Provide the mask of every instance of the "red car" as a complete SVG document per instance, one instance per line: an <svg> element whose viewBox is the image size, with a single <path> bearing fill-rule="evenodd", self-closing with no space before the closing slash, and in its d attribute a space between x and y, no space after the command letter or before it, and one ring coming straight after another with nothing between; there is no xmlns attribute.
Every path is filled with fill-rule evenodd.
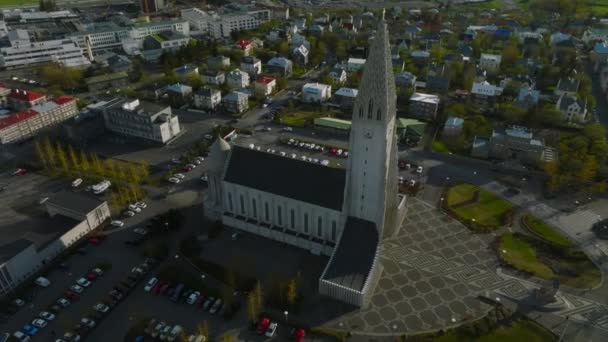
<svg viewBox="0 0 608 342"><path fill-rule="evenodd" d="M160 287L159 294L164 295L165 295L170 285L169 283L165 283L165 285L164 283L161 289Z"/></svg>
<svg viewBox="0 0 608 342"><path fill-rule="evenodd" d="M65 296L68 300L73 301L78 301L80 300L80 296L77 294L71 291L66 291L65 294Z"/></svg>
<svg viewBox="0 0 608 342"><path fill-rule="evenodd" d="M198 308L202 308L204 304L206 298L205 296L201 294L198 298L196 303L195 304Z"/></svg>
<svg viewBox="0 0 608 342"><path fill-rule="evenodd" d="M152 288L150 291L150 292L155 294L159 294L160 288L162 287L163 283L162 281L158 281Z"/></svg>
<svg viewBox="0 0 608 342"><path fill-rule="evenodd" d="M270 319L266 317L262 317L259 321L258 326L256 330L257 334L264 334L266 331L271 322L270 323Z"/></svg>
<svg viewBox="0 0 608 342"><path fill-rule="evenodd" d="M98 275L97 274L93 272L89 272L88 274L87 272L86 278L90 281L95 281L98 277Z"/></svg>
<svg viewBox="0 0 608 342"><path fill-rule="evenodd" d="M186 167L182 170L185 172L189 172L192 171L192 168L190 167Z"/></svg>
<svg viewBox="0 0 608 342"><path fill-rule="evenodd" d="M14 176L20 175L18 176L24 175L28 172L27 171L26 169L19 168L11 174Z"/></svg>
<svg viewBox="0 0 608 342"><path fill-rule="evenodd" d="M99 245L101 242L102 241L94 237L92 237L88 239L88 242L93 245Z"/></svg>
<svg viewBox="0 0 608 342"><path fill-rule="evenodd" d="M303 341L305 336L305 332L304 329L299 328L293 333L292 337L292 341L295 342L301 342Z"/></svg>

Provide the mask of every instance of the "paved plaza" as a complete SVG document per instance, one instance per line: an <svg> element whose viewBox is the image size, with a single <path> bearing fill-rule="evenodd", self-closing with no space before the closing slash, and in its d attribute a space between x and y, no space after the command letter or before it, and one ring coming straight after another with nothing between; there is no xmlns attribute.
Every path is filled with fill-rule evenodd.
<svg viewBox="0 0 608 342"><path fill-rule="evenodd" d="M384 270L369 305L363 309L349 313L327 323L327 327L359 334L382 336L387 335L412 334L449 328L482 317L491 307L477 298L491 294L517 301L525 299L536 284L503 274L500 270L497 258L489 247L492 235L475 235L457 221L434 207L417 199L410 199L406 218L399 233L383 242L381 260ZM564 294L560 292L568 304L568 309L554 313L557 317L575 314L574 318L598 326L608 321L608 314L598 316L599 312L608 313L604 307L575 296Z"/></svg>

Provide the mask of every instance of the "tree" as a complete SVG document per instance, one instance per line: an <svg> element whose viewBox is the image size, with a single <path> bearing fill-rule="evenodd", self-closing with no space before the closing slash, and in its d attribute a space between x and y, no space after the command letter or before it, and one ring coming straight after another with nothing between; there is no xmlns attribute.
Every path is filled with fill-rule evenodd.
<svg viewBox="0 0 608 342"><path fill-rule="evenodd" d="M284 57L288 57L289 55L289 45L287 41L284 40L280 42L277 47L278 54Z"/></svg>
<svg viewBox="0 0 608 342"><path fill-rule="evenodd" d="M236 342L236 338L232 332L227 332L223 334L221 338L221 342Z"/></svg>
<svg viewBox="0 0 608 342"><path fill-rule="evenodd" d="M505 46L502 52L501 68L502 67L511 66L516 62L520 55L521 54L516 42L511 42Z"/></svg>
<svg viewBox="0 0 608 342"><path fill-rule="evenodd" d="M293 306L295 303L298 295L297 288L297 284L296 279L292 279L288 282L287 287L286 299L288 304L288 305Z"/></svg>
<svg viewBox="0 0 608 342"><path fill-rule="evenodd" d="M57 156L55 146L50 140L47 136L43 142L42 146L45 154L47 158L48 163L51 169L55 169L57 165Z"/></svg>
<svg viewBox="0 0 608 342"><path fill-rule="evenodd" d="M98 154L92 153L91 154L91 168L94 174L99 175L97 176L102 176L106 175L105 169L101 161L97 155Z"/></svg>
<svg viewBox="0 0 608 342"><path fill-rule="evenodd" d="M104 168L105 172L103 172L109 176L109 177L114 178L118 178L118 175L116 163L115 161L111 159L107 159L104 163Z"/></svg>
<svg viewBox="0 0 608 342"><path fill-rule="evenodd" d="M83 151L85 150L81 150L80 155L80 159L81 171L84 173L86 173L90 171L91 166L89 162L87 154Z"/></svg>
<svg viewBox="0 0 608 342"><path fill-rule="evenodd" d="M203 336L204 337L203 341L208 341L209 339L209 329L208 320L207 322L206 320L197 326L198 334Z"/></svg>
<svg viewBox="0 0 608 342"><path fill-rule="evenodd" d="M70 170L69 166L68 159L65 151L62 145L58 142L57 141L56 148L57 158L59 162L60 167L66 171Z"/></svg>
<svg viewBox="0 0 608 342"><path fill-rule="evenodd" d="M77 154L76 153L72 145L68 145L68 156L74 170L81 171L82 171L82 167Z"/></svg>
<svg viewBox="0 0 608 342"><path fill-rule="evenodd" d="M251 323L253 324L258 319L260 312L260 307L256 298L256 296L254 292L250 292L247 297L247 301L248 307L247 305L248 312L247 310L248 317Z"/></svg>
<svg viewBox="0 0 608 342"><path fill-rule="evenodd" d="M44 152L44 149L41 143L37 140L35 142L35 146L36 154L43 167L45 170L49 170L49 163Z"/></svg>

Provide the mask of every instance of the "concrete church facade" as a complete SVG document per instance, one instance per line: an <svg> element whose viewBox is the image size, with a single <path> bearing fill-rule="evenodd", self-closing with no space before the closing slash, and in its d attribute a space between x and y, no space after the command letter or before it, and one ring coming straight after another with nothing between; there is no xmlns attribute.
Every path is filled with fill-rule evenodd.
<svg viewBox="0 0 608 342"><path fill-rule="evenodd" d="M319 293L361 307L367 303L382 270L378 258L378 250L381 239L395 234L405 214L405 198L397 194L396 98L387 28L383 19L379 25L373 41L354 108L350 144L350 157L346 169L334 168L229 144L219 137L212 146L209 158L209 188L204 201L206 217L215 220L221 220L223 224L309 250L313 253L331 257L319 281Z"/></svg>

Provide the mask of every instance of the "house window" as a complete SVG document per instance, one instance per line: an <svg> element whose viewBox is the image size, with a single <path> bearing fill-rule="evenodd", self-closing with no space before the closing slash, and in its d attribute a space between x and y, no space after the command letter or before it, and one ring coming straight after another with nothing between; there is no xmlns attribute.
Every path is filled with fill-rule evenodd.
<svg viewBox="0 0 608 342"><path fill-rule="evenodd" d="M269 221L269 207L268 202L265 202L265 217L266 221Z"/></svg>
<svg viewBox="0 0 608 342"><path fill-rule="evenodd" d="M331 239L332 241L336 241L336 235L337 225L335 220L333 221L332 222Z"/></svg>
<svg viewBox="0 0 608 342"><path fill-rule="evenodd" d="M317 235L320 237L322 237L322 218L320 215L318 218Z"/></svg>
<svg viewBox="0 0 608 342"><path fill-rule="evenodd" d="M245 214L245 208L243 195L240 195L240 200L241 214Z"/></svg>
<svg viewBox="0 0 608 342"><path fill-rule="evenodd" d="M229 191L228 195L229 207L229 211L233 212L233 206L232 195Z"/></svg>
<svg viewBox="0 0 608 342"><path fill-rule="evenodd" d="M257 211L256 200L254 199L252 199L252 216L253 218L257 218Z"/></svg>
<svg viewBox="0 0 608 342"><path fill-rule="evenodd" d="M278 206L277 208L278 224L280 227L282 224L282 210L281 206Z"/></svg>
<svg viewBox="0 0 608 342"><path fill-rule="evenodd" d="M295 213L293 209L292 208L290 212L291 228L294 229L295 229Z"/></svg>
<svg viewBox="0 0 608 342"><path fill-rule="evenodd" d="M306 212L304 215L304 233L308 233L308 215Z"/></svg>

